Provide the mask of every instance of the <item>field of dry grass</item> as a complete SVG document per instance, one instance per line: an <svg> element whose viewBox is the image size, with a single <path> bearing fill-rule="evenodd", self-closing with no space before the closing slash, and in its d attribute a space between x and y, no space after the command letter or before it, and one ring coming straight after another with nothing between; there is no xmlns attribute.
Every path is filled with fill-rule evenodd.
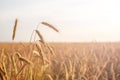
<svg viewBox="0 0 120 80"><path fill-rule="evenodd" d="M0 43L0 80L120 80L120 43L49 43L49 46L44 45L41 43Z"/></svg>

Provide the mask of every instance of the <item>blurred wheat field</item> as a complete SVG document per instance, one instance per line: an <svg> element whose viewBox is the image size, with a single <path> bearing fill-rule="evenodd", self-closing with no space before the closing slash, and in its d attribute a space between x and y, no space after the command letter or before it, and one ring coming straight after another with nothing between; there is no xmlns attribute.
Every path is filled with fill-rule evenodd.
<svg viewBox="0 0 120 80"><path fill-rule="evenodd" d="M120 80L120 43L94 43L90 42L92 43L49 43L49 46L47 43L47 46L41 43L0 43L0 80Z"/></svg>

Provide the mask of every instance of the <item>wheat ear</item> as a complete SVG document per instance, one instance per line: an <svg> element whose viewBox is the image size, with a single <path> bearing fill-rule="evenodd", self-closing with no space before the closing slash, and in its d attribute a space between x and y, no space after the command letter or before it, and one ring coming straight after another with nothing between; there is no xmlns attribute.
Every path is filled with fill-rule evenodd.
<svg viewBox="0 0 120 80"><path fill-rule="evenodd" d="M41 33L39 32L41 31L35 30L41 40L41 42L45 44L45 41Z"/></svg>
<svg viewBox="0 0 120 80"><path fill-rule="evenodd" d="M18 22L18 18L17 20L16 18L14 27L13 31L12 40L14 40L16 33L16 29Z"/></svg>
<svg viewBox="0 0 120 80"><path fill-rule="evenodd" d="M46 22L41 22L41 24L45 25L53 29L54 31L59 32L59 30L57 29L52 25Z"/></svg>

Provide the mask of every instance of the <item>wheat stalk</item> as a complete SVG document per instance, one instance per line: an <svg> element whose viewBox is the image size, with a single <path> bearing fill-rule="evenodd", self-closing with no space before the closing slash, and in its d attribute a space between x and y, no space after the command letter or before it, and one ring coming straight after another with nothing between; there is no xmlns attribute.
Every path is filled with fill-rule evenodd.
<svg viewBox="0 0 120 80"><path fill-rule="evenodd" d="M69 80L69 74L66 64L64 62L63 66L65 70L65 76L66 80Z"/></svg>
<svg viewBox="0 0 120 80"><path fill-rule="evenodd" d="M106 62L103 64L102 68L97 75L97 78L99 78L103 71L106 67L109 62L109 57L108 57Z"/></svg>
<svg viewBox="0 0 120 80"><path fill-rule="evenodd" d="M115 75L114 67L114 63L111 63L111 68L110 69L112 76L112 80L116 80Z"/></svg>
<svg viewBox="0 0 120 80"><path fill-rule="evenodd" d="M23 57L19 57L19 60L24 62L28 64L32 64L32 62L27 59Z"/></svg>
<svg viewBox="0 0 120 80"><path fill-rule="evenodd" d="M43 51L40 44L38 43L36 43L36 46L39 52L39 55L42 57L40 57L42 60L44 66L45 63L44 52Z"/></svg>
<svg viewBox="0 0 120 80"><path fill-rule="evenodd" d="M46 74L46 76L50 79L48 80L53 80L52 76L50 74Z"/></svg>
<svg viewBox="0 0 120 80"><path fill-rule="evenodd" d="M5 76L6 74L0 66L0 80L5 80Z"/></svg>
<svg viewBox="0 0 120 80"><path fill-rule="evenodd" d="M11 56L12 65L15 71L15 74L17 74L18 70L17 71L17 66L15 61L14 56Z"/></svg>
<svg viewBox="0 0 120 80"><path fill-rule="evenodd" d="M20 69L16 75L17 78L18 76L23 70L26 66L28 64L24 64Z"/></svg>
<svg viewBox="0 0 120 80"><path fill-rule="evenodd" d="M6 74L4 70L0 67L0 75L5 75Z"/></svg>
<svg viewBox="0 0 120 80"><path fill-rule="evenodd" d="M55 53L52 47L49 46L49 44L46 44L46 46L49 50L51 54L55 56Z"/></svg>
<svg viewBox="0 0 120 80"><path fill-rule="evenodd" d="M12 40L14 40L16 33L16 29L18 22L18 18L17 20L16 18L14 27L13 31Z"/></svg>

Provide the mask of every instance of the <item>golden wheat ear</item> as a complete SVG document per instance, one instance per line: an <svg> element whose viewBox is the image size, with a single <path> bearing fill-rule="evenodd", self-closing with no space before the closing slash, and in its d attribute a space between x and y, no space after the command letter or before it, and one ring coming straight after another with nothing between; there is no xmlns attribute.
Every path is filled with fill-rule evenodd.
<svg viewBox="0 0 120 80"><path fill-rule="evenodd" d="M41 40L41 42L45 44L45 41L42 35L39 30L35 30L37 34Z"/></svg>
<svg viewBox="0 0 120 80"><path fill-rule="evenodd" d="M16 33L16 29L18 22L18 18L17 20L16 18L14 27L13 31L12 40L14 40Z"/></svg>
<svg viewBox="0 0 120 80"><path fill-rule="evenodd" d="M53 29L54 31L59 32L59 30L57 29L52 25L46 22L41 22L41 24L45 25Z"/></svg>

